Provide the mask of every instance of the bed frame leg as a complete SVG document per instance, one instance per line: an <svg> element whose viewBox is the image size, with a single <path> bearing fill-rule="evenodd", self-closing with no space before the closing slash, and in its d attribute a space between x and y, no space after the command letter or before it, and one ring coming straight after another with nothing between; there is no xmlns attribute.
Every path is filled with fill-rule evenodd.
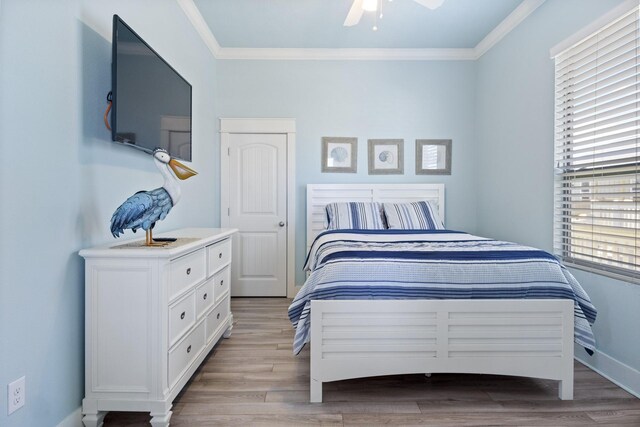
<svg viewBox="0 0 640 427"><path fill-rule="evenodd" d="M559 398L562 400L573 400L573 380L560 380L559 385Z"/></svg>
<svg viewBox="0 0 640 427"><path fill-rule="evenodd" d="M310 402L313 403L321 403L322 401L322 382L311 378L310 383Z"/></svg>

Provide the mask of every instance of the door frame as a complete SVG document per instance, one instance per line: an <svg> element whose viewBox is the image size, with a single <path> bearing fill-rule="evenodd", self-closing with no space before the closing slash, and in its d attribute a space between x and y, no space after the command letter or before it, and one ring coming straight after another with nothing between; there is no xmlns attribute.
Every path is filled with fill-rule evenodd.
<svg viewBox="0 0 640 427"><path fill-rule="evenodd" d="M295 233L296 229L295 204L295 149L296 127L295 118L220 118L220 133L221 137L220 162L221 209L220 213L221 227L229 227L230 218L229 213L230 204L229 193L229 165L230 135L235 134L286 134L287 148L286 158L287 168L287 240L286 292L288 298L293 298L295 294Z"/></svg>

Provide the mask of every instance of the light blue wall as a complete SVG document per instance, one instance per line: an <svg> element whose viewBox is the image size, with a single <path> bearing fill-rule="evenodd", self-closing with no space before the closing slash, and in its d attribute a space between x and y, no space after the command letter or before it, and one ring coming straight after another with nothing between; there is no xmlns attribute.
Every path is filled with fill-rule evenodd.
<svg viewBox="0 0 640 427"><path fill-rule="evenodd" d="M477 92L477 122L479 151L478 188L478 229L480 234L552 250L553 227L554 62L549 56L549 49L573 34L619 4L622 0L548 0L504 39L478 61ZM599 312L594 328L599 351L640 371L640 286L581 271L575 271L575 275L590 295ZM578 355L590 360L585 354Z"/></svg>
<svg viewBox="0 0 640 427"><path fill-rule="evenodd" d="M475 77L473 62L438 62L284 61L225 61L218 61L218 103L221 117L291 117L296 119L297 133L296 137L297 199L296 231L297 285L303 282L302 266L305 256L305 188L308 183L409 182L444 182L446 186L446 224L448 228L476 231L475 159L477 154L474 131ZM415 140L419 138L449 138L453 140L452 176L416 176L414 162ZM405 142L404 175L384 176L369 176L367 169L367 142L368 138L403 138ZM321 140L323 136L358 136L358 174L321 173Z"/></svg>
<svg viewBox="0 0 640 427"><path fill-rule="evenodd" d="M219 152L216 119L218 115L215 100L216 63L175 0L93 1L2 0L0 14L0 137L2 160L0 170L0 260L0 426L55 426L79 406L84 393L84 266L77 250L91 245L113 241L108 231L110 215L127 196L138 190L158 187L162 182L149 155L112 143L102 121L106 93L110 90L111 16L116 12L193 85L193 167L201 174L183 183L183 198L166 220L158 225L159 230L190 226L213 226L219 224ZM10 416L6 415L6 383L26 374L27 405Z"/></svg>

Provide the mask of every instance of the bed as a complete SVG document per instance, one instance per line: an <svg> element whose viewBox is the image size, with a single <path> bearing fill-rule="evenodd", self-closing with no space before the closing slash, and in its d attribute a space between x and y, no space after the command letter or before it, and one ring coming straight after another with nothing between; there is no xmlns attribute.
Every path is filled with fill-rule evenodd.
<svg viewBox="0 0 640 427"><path fill-rule="evenodd" d="M575 279L548 253L506 242L501 242L450 230L416 231L392 231L336 230L325 232L325 205L334 202L389 202L400 203L428 200L444 219L444 184L330 184L307 186L307 233L309 278L290 306L289 315L296 328L294 353L310 341L310 402L321 402L323 382L371 376L422 373L477 373L521 376L559 380L559 399L573 399L573 341L592 349L594 344L590 324L595 318L595 310ZM451 271L475 285L459 293L450 291ZM523 282L513 286L509 270L514 269ZM482 262L475 260L477 251L482 252ZM412 264L411 271L405 270L404 264Z"/></svg>

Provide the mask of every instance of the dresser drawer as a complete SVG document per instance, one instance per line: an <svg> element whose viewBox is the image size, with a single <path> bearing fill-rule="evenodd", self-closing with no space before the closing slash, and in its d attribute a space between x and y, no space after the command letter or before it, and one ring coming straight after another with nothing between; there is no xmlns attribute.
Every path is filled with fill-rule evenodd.
<svg viewBox="0 0 640 427"><path fill-rule="evenodd" d="M230 262L231 258L231 239L229 238L222 241L216 243L207 247L208 265L208 277L215 273Z"/></svg>
<svg viewBox="0 0 640 427"><path fill-rule="evenodd" d="M210 342L218 328L225 322L229 314L229 296L227 295L216 308L209 313L206 320L206 329L207 343Z"/></svg>
<svg viewBox="0 0 640 427"><path fill-rule="evenodd" d="M186 290L204 279L206 271L206 257L204 248L174 260L170 264L170 299L174 298Z"/></svg>
<svg viewBox="0 0 640 427"><path fill-rule="evenodd" d="M230 267L227 267L215 274L214 279L215 292L216 303L226 296L229 290L230 280Z"/></svg>
<svg viewBox="0 0 640 427"><path fill-rule="evenodd" d="M172 350L168 354L168 381L169 387L173 387L182 374L186 371L205 345L205 323L201 322L189 335Z"/></svg>
<svg viewBox="0 0 640 427"><path fill-rule="evenodd" d="M214 284L214 278L209 279L203 284L197 288L196 293L196 317L199 318L213 305L215 301Z"/></svg>
<svg viewBox="0 0 640 427"><path fill-rule="evenodd" d="M195 293L193 292L169 307L169 347L173 346L174 343L178 341L181 336L195 324L196 312Z"/></svg>

